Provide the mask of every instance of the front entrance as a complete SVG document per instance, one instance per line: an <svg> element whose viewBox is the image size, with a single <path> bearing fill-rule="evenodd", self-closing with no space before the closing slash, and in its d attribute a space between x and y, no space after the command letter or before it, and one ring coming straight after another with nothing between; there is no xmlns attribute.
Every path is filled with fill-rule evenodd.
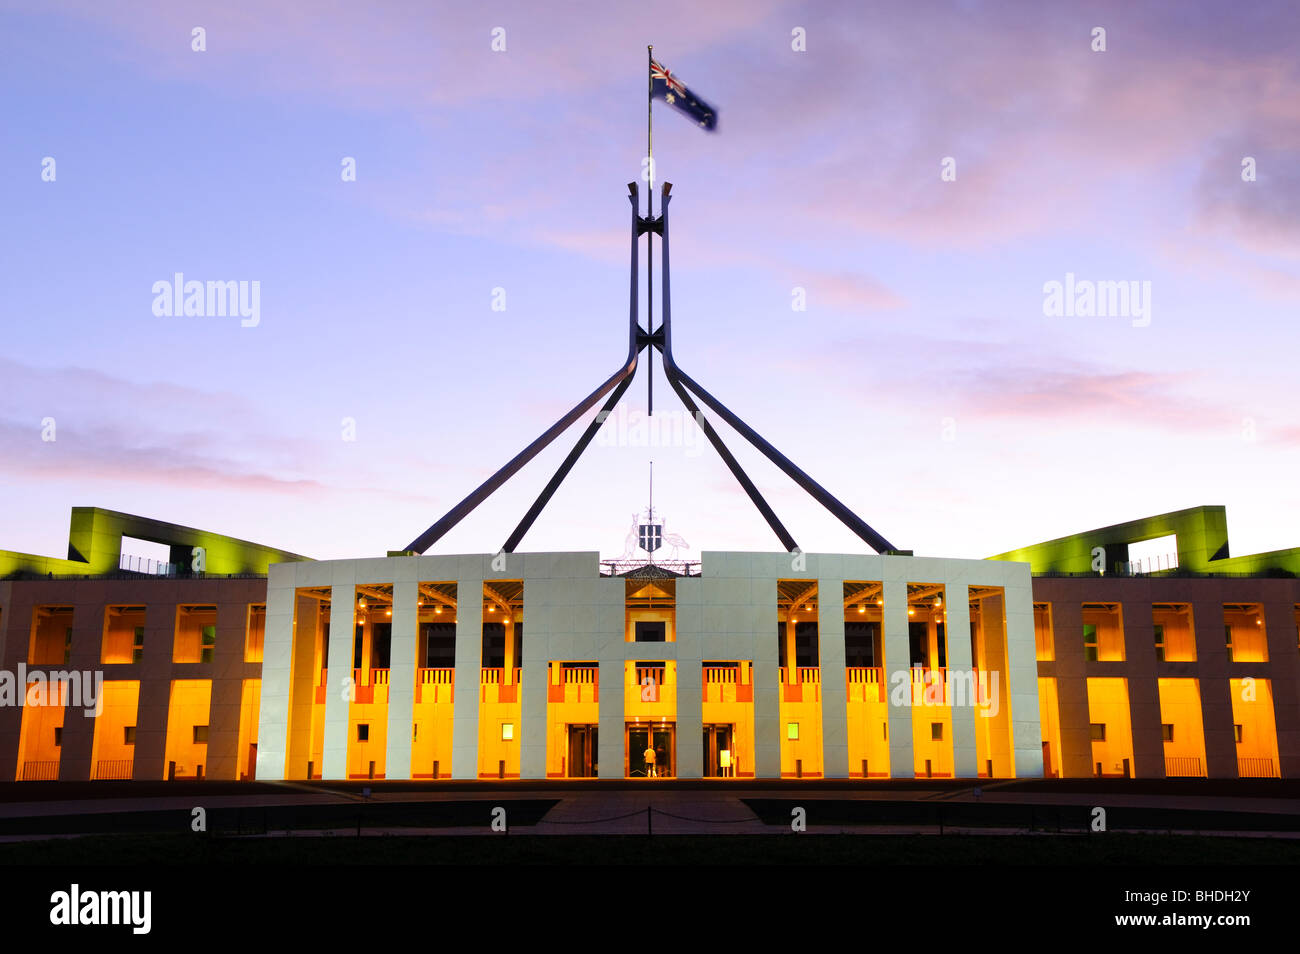
<svg viewBox="0 0 1300 954"><path fill-rule="evenodd" d="M598 725L568 725L568 736L567 776L571 778L593 778L598 776Z"/></svg>
<svg viewBox="0 0 1300 954"><path fill-rule="evenodd" d="M705 724L703 728L704 777L734 777L736 773L736 755L733 743L734 731L734 724Z"/></svg>
<svg viewBox="0 0 1300 954"><path fill-rule="evenodd" d="M627 724L625 731L626 778L663 778L675 776L675 724L663 723Z"/></svg>

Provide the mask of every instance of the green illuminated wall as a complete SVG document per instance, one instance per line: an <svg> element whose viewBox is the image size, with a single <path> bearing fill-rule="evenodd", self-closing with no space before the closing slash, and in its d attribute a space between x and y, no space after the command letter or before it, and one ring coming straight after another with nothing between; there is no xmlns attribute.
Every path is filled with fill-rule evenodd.
<svg viewBox="0 0 1300 954"><path fill-rule="evenodd" d="M1281 571L1300 574L1300 548L1235 557L1229 555L1225 507L1220 506L1202 506L1141 519L1052 540L996 555L990 559L1029 562L1034 574L1051 572L1085 574L1092 571L1092 551L1094 547L1104 547L1106 572L1112 572L1115 563L1126 561L1128 545L1171 534L1176 535L1179 570L1186 572L1256 574Z"/></svg>
<svg viewBox="0 0 1300 954"><path fill-rule="evenodd" d="M117 571L121 557L123 535L166 545L171 548L171 560L188 568L192 547L203 547L206 551L206 573L210 575L243 574L265 574L270 563L308 560L301 555L205 531L128 514L90 507L72 509L67 559L62 559L0 550L0 578L16 573L67 575L97 575Z"/></svg>

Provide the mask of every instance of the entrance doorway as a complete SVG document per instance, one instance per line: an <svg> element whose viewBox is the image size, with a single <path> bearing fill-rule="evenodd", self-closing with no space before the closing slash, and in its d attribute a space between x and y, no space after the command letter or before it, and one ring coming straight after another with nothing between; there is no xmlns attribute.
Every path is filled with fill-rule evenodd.
<svg viewBox="0 0 1300 954"><path fill-rule="evenodd" d="M646 724L626 724L625 735L626 769L625 776L631 778L663 778L675 776L675 724L666 723ZM649 757L648 749L653 749L653 758Z"/></svg>
<svg viewBox="0 0 1300 954"><path fill-rule="evenodd" d="M568 742L567 775L571 778L593 778L598 776L598 725L568 725Z"/></svg>
<svg viewBox="0 0 1300 954"><path fill-rule="evenodd" d="M703 728L704 777L735 777L736 755L733 743L734 735L734 724L705 724Z"/></svg>

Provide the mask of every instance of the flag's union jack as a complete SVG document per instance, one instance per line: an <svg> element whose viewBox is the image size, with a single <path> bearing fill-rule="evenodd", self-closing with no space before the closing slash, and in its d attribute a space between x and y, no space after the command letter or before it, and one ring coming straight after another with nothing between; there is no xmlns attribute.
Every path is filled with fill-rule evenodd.
<svg viewBox="0 0 1300 954"><path fill-rule="evenodd" d="M673 74L659 63L652 59L650 63L650 74L652 81L652 96L661 99L694 120L701 127L710 131L716 131L717 111L698 97Z"/></svg>

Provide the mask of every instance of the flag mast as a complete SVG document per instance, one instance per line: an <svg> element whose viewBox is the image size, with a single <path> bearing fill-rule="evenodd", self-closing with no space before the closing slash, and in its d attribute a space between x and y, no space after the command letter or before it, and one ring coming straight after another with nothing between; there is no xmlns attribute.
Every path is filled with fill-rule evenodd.
<svg viewBox="0 0 1300 954"><path fill-rule="evenodd" d="M654 171L652 139L653 64L653 45L647 45L648 62L647 67L648 89L647 104L647 173L648 178L647 199L647 220L653 220L653 203ZM653 231L647 229L647 333L654 334L653 294ZM653 416L653 347L647 357L647 371L648 393L647 416Z"/></svg>

